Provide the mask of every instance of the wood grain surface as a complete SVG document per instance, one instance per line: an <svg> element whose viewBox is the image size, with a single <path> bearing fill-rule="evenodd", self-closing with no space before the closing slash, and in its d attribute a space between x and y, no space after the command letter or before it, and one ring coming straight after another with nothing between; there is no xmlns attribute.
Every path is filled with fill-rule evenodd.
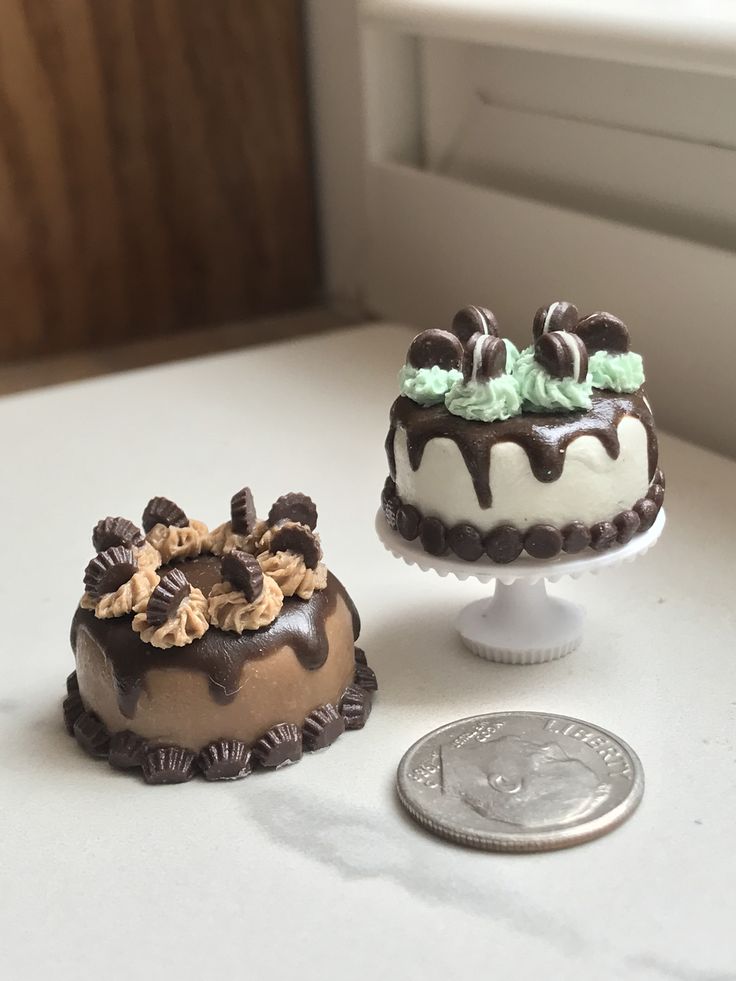
<svg viewBox="0 0 736 981"><path fill-rule="evenodd" d="M315 301L319 288L310 164L301 6L298 0L0 0L0 361L90 347L293 308Z"/></svg>

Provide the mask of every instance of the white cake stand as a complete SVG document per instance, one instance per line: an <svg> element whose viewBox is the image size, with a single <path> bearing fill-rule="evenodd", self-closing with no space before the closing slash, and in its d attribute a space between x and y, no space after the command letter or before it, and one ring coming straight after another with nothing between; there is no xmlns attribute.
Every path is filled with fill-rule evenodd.
<svg viewBox="0 0 736 981"><path fill-rule="evenodd" d="M498 564L484 558L472 563L454 557L436 557L426 553L418 542L408 542L389 526L380 508L376 520L376 533L388 551L409 565L415 565L424 571L433 571L442 577L451 575L460 580L474 579L484 583L496 581L495 590L491 598L475 601L461 610L455 623L465 647L487 660L510 664L532 664L555 660L573 651L582 641L584 610L580 605L547 594L545 581L556 582L565 575L574 578L632 561L650 549L660 537L665 524L665 514L662 508L650 530L635 536L630 542L598 553L589 551L579 556L561 555L551 560L536 560L525 555L508 565Z"/></svg>

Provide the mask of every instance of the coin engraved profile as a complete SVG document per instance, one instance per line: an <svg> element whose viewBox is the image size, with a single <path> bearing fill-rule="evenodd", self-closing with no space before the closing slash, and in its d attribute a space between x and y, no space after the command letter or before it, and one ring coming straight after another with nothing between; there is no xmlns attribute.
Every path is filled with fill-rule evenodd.
<svg viewBox="0 0 736 981"><path fill-rule="evenodd" d="M616 827L633 812L641 799L644 783L640 760L625 742L604 729L568 717L538 713L508 712L459 720L426 735L406 752L396 773L399 798L412 817L434 833L457 842L489 850L532 851L565 847L597 837Z"/></svg>
<svg viewBox="0 0 736 981"><path fill-rule="evenodd" d="M538 743L512 735L502 735L486 743L471 742L458 749L450 743L441 746L441 785L443 793L456 797L482 817L522 828L534 828L564 825L578 820L591 813L608 799L609 787L600 781L595 772L578 759L572 758L555 742Z"/></svg>

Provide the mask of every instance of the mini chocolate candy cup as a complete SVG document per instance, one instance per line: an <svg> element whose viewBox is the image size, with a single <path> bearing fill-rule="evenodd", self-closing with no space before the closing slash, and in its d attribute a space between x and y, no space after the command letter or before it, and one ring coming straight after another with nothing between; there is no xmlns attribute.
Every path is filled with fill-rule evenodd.
<svg viewBox="0 0 736 981"><path fill-rule="evenodd" d="M352 685L345 690L340 701L339 710L345 721L345 729L351 731L363 728L370 714L372 703L371 691Z"/></svg>
<svg viewBox="0 0 736 981"><path fill-rule="evenodd" d="M96 599L105 594L114 593L120 586L129 581L136 572L138 568L131 549L123 546L114 546L97 554L88 564L84 573L84 585L86 592Z"/></svg>
<svg viewBox="0 0 736 981"><path fill-rule="evenodd" d="M435 329L430 329L422 332L415 337L410 346L407 357L407 362L416 369L427 368L435 366L445 370L459 369L463 358L463 345L456 335L447 331Z"/></svg>
<svg viewBox="0 0 736 981"><path fill-rule="evenodd" d="M145 540L143 533L134 523L123 517L106 517L98 522L93 530L92 537L93 546L97 552L102 552L114 546L139 547Z"/></svg>
<svg viewBox="0 0 736 981"><path fill-rule="evenodd" d="M317 527L318 513L316 505L310 497L302 493L293 492L281 496L273 503L268 516L268 524L272 527L282 521L290 521L304 525L313 530Z"/></svg>
<svg viewBox="0 0 736 981"><path fill-rule="evenodd" d="M556 331L542 334L535 344L534 353L534 358L548 373L551 377L563 379L571 378L577 381L584 381L587 375L589 362L587 349L581 338L574 334L564 331Z"/></svg>
<svg viewBox="0 0 736 981"><path fill-rule="evenodd" d="M270 728L253 746L253 756L263 768L277 768L297 762L301 759L303 751L302 733L298 727L291 723L279 723Z"/></svg>
<svg viewBox="0 0 736 981"><path fill-rule="evenodd" d="M345 731L346 725L345 719L340 715L335 707L329 703L319 707L309 714L305 720L302 729L304 748L311 753L328 747Z"/></svg>
<svg viewBox="0 0 736 981"><path fill-rule="evenodd" d="M547 306L541 307L537 310L533 320L533 336L536 342L544 333L554 331L573 331L578 323L579 314L575 305L566 301L555 301Z"/></svg>
<svg viewBox="0 0 736 981"><path fill-rule="evenodd" d="M176 612L183 601L191 592L191 586L180 569L172 569L159 582L151 594L146 611L146 619L151 626L159 626L167 622Z"/></svg>
<svg viewBox="0 0 736 981"><path fill-rule="evenodd" d="M252 752L244 742L237 740L221 739L208 745L198 756L198 765L204 777L209 781L241 779L249 775L253 769Z"/></svg>
<svg viewBox="0 0 736 981"><path fill-rule="evenodd" d="M141 766L148 749L147 741L130 730L125 730L116 733L111 737L108 756L109 764L118 769L133 769Z"/></svg>
<svg viewBox="0 0 736 981"><path fill-rule="evenodd" d="M263 573L257 560L251 554L235 549L223 556L221 563L221 571L223 578L232 584L236 589L241 591L249 603L255 602L263 591Z"/></svg>
<svg viewBox="0 0 736 981"><path fill-rule="evenodd" d="M189 520L184 511L168 498L158 496L151 499L144 510L142 518L143 529L147 533L158 524L162 524L166 526L185 527L189 524Z"/></svg>
<svg viewBox="0 0 736 981"><path fill-rule="evenodd" d="M191 779L195 773L196 754L179 746L161 746L148 750L142 759L142 772L145 783L153 785L162 785L182 783Z"/></svg>
<svg viewBox="0 0 736 981"><path fill-rule="evenodd" d="M243 535L249 535L254 531L257 521L256 509L252 493L249 487L244 487L232 496L230 505L231 521L231 529L234 534Z"/></svg>
<svg viewBox="0 0 736 981"><path fill-rule="evenodd" d="M292 523L288 523L278 527L274 532L271 538L270 550L272 554L281 551L288 551L302 556L306 567L310 569L316 569L322 556L321 548L315 535L308 527Z"/></svg>

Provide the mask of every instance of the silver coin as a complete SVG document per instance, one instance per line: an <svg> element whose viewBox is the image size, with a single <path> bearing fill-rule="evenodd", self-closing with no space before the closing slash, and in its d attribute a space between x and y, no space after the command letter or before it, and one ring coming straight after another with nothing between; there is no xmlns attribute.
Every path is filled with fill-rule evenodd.
<svg viewBox="0 0 736 981"><path fill-rule="evenodd" d="M424 736L407 751L397 769L397 789L401 801L412 817L433 833L457 843L488 850L526 852L550 850L579 844L609 832L631 815L641 800L645 780L640 760L625 742L599 726L564 716L527 712L507 712L476 716L450 723Z"/></svg>

